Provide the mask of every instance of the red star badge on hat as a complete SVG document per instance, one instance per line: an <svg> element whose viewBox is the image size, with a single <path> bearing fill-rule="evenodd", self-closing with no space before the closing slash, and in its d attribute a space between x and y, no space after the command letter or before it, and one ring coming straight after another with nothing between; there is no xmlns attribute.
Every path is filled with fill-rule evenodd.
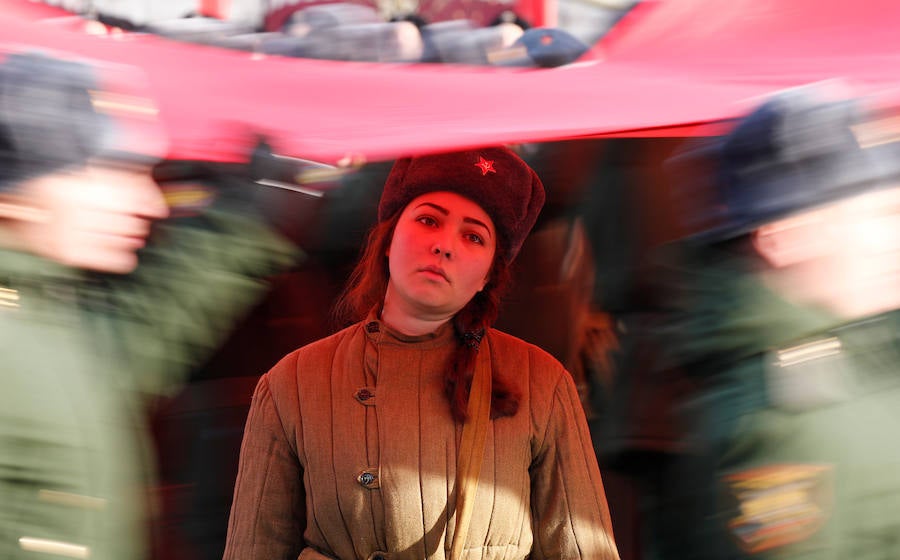
<svg viewBox="0 0 900 560"><path fill-rule="evenodd" d="M485 176L489 173L496 173L496 171L493 166L494 166L494 160L486 160L483 156L479 156L479 161L473 165L479 167L482 172L482 175Z"/></svg>

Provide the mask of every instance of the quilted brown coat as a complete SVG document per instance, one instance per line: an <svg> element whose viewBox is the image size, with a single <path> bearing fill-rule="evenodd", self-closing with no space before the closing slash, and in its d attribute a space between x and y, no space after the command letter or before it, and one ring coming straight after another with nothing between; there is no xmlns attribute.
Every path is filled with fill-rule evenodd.
<svg viewBox="0 0 900 560"><path fill-rule="evenodd" d="M443 389L444 371L456 345L450 325L424 337L405 337L389 330L383 323L372 318L289 354L261 379L254 394L243 443L225 554L225 560L292 560L316 552L335 559L443 560L447 558L454 529L455 481L461 426L453 421ZM520 410L513 416L493 420L488 431L483 465L464 554L465 560L568 559L618 559L602 484L584 416L571 377L555 359L538 348L494 329L488 333L493 375L512 381L521 393Z"/></svg>

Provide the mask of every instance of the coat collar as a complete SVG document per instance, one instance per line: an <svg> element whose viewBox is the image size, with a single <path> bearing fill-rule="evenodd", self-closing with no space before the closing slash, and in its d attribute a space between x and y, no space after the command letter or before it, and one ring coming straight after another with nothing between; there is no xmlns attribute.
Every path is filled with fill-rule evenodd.
<svg viewBox="0 0 900 560"><path fill-rule="evenodd" d="M393 329L380 319L378 309L372 309L362 323L362 327L369 339L377 343L387 344L408 345L424 349L443 346L455 342L454 330L451 321L446 322L434 332L416 336L406 335Z"/></svg>

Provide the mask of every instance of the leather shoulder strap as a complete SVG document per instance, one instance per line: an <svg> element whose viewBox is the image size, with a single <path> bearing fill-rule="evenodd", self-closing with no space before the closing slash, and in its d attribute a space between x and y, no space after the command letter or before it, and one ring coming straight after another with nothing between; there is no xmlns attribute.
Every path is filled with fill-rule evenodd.
<svg viewBox="0 0 900 560"><path fill-rule="evenodd" d="M486 335L481 343L476 360L476 364L467 406L467 419L463 427L457 467L457 475L456 524L450 552L450 560L461 560L474 504L474 500L484 456L486 436L490 422L490 412L492 388L490 351Z"/></svg>

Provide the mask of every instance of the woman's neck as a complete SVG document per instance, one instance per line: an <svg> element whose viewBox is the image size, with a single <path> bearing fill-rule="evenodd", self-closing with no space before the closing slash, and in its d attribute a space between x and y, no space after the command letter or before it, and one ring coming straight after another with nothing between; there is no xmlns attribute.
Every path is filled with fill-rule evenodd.
<svg viewBox="0 0 900 560"><path fill-rule="evenodd" d="M404 335L411 336L419 336L435 332L451 319L453 315L436 314L432 316L427 314L413 312L394 296L390 288L388 288L381 313L380 318L388 327Z"/></svg>

